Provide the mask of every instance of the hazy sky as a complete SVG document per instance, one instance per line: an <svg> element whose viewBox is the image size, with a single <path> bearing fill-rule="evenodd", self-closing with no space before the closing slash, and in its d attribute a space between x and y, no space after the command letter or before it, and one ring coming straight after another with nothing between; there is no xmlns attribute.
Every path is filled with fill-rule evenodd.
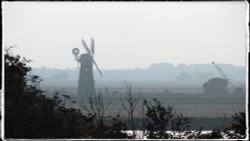
<svg viewBox="0 0 250 141"><path fill-rule="evenodd" d="M188 64L207 63L214 61L218 63L228 63L243 66L245 65L247 32L246 33L247 21L247 7L245 2L224 2L168 3L88 3L76 3L34 2L30 3L20 2L4 2L2 7L3 9L3 45L8 46L17 45L13 52L35 61L30 64L34 67L67 68L76 68L76 63L72 54L72 48L77 47L80 49L81 53L85 52L81 42L82 37L89 45L90 37L95 38L96 49L95 60L101 69L134 68L145 68L154 63L158 63L167 62L175 64L184 63Z"/></svg>

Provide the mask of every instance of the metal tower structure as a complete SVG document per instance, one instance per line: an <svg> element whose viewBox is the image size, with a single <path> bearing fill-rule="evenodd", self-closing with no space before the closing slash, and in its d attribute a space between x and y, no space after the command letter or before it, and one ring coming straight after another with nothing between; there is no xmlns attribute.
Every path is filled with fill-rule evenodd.
<svg viewBox="0 0 250 141"><path fill-rule="evenodd" d="M236 88L234 83L232 82L232 78L229 79L227 76L219 66L213 61L212 64L216 67L217 71L221 74L221 76L225 79L230 83L232 87ZM234 82L238 84L243 91L245 91L245 86L242 84L234 80Z"/></svg>

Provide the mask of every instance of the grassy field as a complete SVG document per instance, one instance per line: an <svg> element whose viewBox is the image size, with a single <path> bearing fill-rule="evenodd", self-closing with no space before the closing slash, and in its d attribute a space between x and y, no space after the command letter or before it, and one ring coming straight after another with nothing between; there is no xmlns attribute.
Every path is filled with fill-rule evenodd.
<svg viewBox="0 0 250 141"><path fill-rule="evenodd" d="M233 94L214 95L210 95L202 93L194 93L190 92L184 93L173 93L171 94L162 92L158 93L152 92L144 93L137 91L133 92L132 90L134 96L139 96L140 100L137 106L136 110L136 114L140 119L140 115L142 107L142 103L143 99L147 99L149 101L153 99L153 98L157 98L164 106L173 106L177 113L183 113L183 115L192 118L191 129L198 130L202 125L206 130L210 130L222 126L223 122L227 122L227 125L229 125L231 120L230 118L235 112L244 111L246 110L246 100L245 95ZM125 122L127 114L122 107L121 99L126 96L126 91L117 91L117 92L103 94L104 105L111 102L111 105L107 108L106 115L115 115L119 113L124 119ZM79 103L83 102L83 104L87 104L87 97L80 96L76 95L76 89L71 89L67 91L64 89L58 92L62 95L71 93L70 97L78 103L71 105L79 109ZM108 118L106 122L109 122ZM53 91L50 92L53 93Z"/></svg>
<svg viewBox="0 0 250 141"><path fill-rule="evenodd" d="M177 112L182 113L186 116L193 117L218 117L229 116L234 113L240 111L245 111L245 96L241 95L236 95L232 94L216 96L216 95L193 94L192 94L140 94L140 97L141 101L138 105L138 108L141 108L141 104L143 99L152 100L150 99L156 98L165 106L174 106ZM125 95L111 95L105 96L104 94L104 103L108 103L112 101L109 111L114 111L122 109L121 101L120 99L125 97ZM82 99L86 104L86 97L75 98L78 100L78 101Z"/></svg>
<svg viewBox="0 0 250 141"><path fill-rule="evenodd" d="M177 112L182 113L186 116L193 117L218 117L229 116L234 113L240 111L245 111L246 100L245 95L236 94L230 93L232 94L210 95L202 93L192 93L192 89L186 93L172 93L174 94L164 93L148 92L132 91L133 95L137 97L138 96L140 97L140 101L138 105L138 110L140 110L142 103L143 99L150 100L156 98L165 106L174 106ZM123 91L119 91L107 93L103 92L104 103L108 103L111 102L111 105L109 109L109 113L117 111L122 110L121 100L120 99L126 97L126 91L122 90ZM57 90L61 96L65 94L68 95L74 99L78 104L82 101L87 104L87 97L76 95L76 89L60 89L56 90L44 91L48 96L52 96Z"/></svg>

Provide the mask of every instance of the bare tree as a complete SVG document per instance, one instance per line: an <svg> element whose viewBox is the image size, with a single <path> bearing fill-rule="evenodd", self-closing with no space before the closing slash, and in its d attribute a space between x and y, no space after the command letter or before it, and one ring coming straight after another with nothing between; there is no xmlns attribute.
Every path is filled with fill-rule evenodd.
<svg viewBox="0 0 250 141"><path fill-rule="evenodd" d="M126 91L126 96L124 98L120 98L122 105L123 109L127 112L128 116L128 121L131 127L133 134L134 138L135 136L135 128L137 124L136 120L135 119L135 115L136 107L140 99L140 95L136 95L138 96L133 95L132 90L132 85L129 85L125 82L124 82L126 86L127 92Z"/></svg>
<svg viewBox="0 0 250 141"><path fill-rule="evenodd" d="M100 90L97 91L99 92L89 95L88 94L87 100L87 104L84 104L83 101L80 105L82 109L86 111L89 115L95 116L97 128L98 126L100 129L104 127L104 122L105 115L107 111L108 110L110 105L111 105L112 101L107 102L109 103L104 103L102 91Z"/></svg>

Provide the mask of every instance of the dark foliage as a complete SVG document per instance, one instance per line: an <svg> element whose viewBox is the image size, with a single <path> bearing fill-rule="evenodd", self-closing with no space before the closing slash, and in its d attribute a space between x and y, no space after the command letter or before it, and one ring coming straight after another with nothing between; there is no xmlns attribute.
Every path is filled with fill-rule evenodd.
<svg viewBox="0 0 250 141"><path fill-rule="evenodd" d="M121 116L117 115L117 117L112 119L113 121L111 122L113 122L111 127L110 127L103 125L102 128L97 128L95 132L97 133L92 137L96 138L109 139L116 139L131 138L124 132L123 131L127 130L127 128L126 124L120 121L119 122L119 117Z"/></svg>
<svg viewBox="0 0 250 141"><path fill-rule="evenodd" d="M211 133L201 134L202 130L202 127L199 132L194 132L188 135L188 139L222 139L226 138L233 139L244 139L246 136L246 116L244 112L239 112L232 115L233 121L232 120L232 125L224 130L214 129Z"/></svg>
<svg viewBox="0 0 250 141"><path fill-rule="evenodd" d="M226 132L228 137L231 138L245 138L246 136L246 129L247 131L246 122L246 116L245 112L239 112L237 113L236 113L233 115L232 116L233 119L231 127L227 129L226 129L225 133Z"/></svg>
<svg viewBox="0 0 250 141"><path fill-rule="evenodd" d="M37 87L41 80L39 77L30 73L31 68L27 66L28 60L19 56L14 56L10 54L9 50L6 50L5 59L5 137L8 138L72 138L87 137L91 136L89 129L92 125L92 117L88 117L81 114L79 110L71 108L65 108L57 97L52 98L48 98L44 96L42 91Z"/></svg>
<svg viewBox="0 0 250 141"><path fill-rule="evenodd" d="M153 139L164 139L173 138L172 135L166 132L167 130L178 131L184 130L186 129L182 127L186 125L190 122L190 119L181 115L176 114L174 111L173 107L169 106L167 108L161 105L161 104L155 97L153 100L153 104L150 103L146 100L144 100L144 105L145 105L147 109L146 115L146 125L147 137Z"/></svg>
<svg viewBox="0 0 250 141"><path fill-rule="evenodd" d="M245 112L239 112L232 116L234 120L233 119L232 130L234 130L236 134L239 134L245 136L246 134L246 117Z"/></svg>
<svg viewBox="0 0 250 141"><path fill-rule="evenodd" d="M100 126L95 123L97 116L94 114L83 115L79 109L68 107L66 107L65 102L72 99L67 95L61 95L65 99L62 101L56 92L52 99L47 97L42 93L44 92L39 89L39 84L42 80L37 76L31 74L31 68L27 66L28 60L19 56L15 56L10 54L9 49L7 49L5 56L5 137L8 138L78 138L128 138L127 134L121 131L126 130L126 124L119 121L117 117L113 119L113 123L111 127L104 125Z"/></svg>

